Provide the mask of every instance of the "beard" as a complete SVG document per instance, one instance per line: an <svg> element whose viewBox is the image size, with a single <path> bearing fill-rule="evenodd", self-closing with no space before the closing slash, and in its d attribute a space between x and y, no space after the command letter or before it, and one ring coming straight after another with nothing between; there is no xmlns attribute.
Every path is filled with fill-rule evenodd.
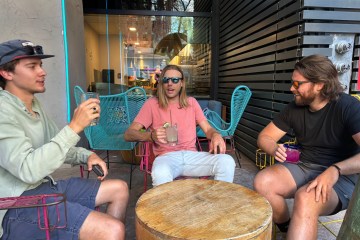
<svg viewBox="0 0 360 240"><path fill-rule="evenodd" d="M298 94L294 96L296 97L295 98L294 100L296 105L299 106L309 106L315 99L315 95L313 94L311 94L307 96L303 96L299 94Z"/></svg>

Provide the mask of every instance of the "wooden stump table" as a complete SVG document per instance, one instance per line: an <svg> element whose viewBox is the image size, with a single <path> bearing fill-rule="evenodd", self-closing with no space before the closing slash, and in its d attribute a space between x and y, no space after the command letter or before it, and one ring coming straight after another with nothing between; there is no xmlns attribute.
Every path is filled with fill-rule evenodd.
<svg viewBox="0 0 360 240"><path fill-rule="evenodd" d="M270 205L267 200L255 192L238 184L228 183L220 181L197 179L187 179L185 180L179 180L164 184L145 192L139 199L136 205L136 234L137 240L172 239L271 239L272 221L272 210Z"/></svg>

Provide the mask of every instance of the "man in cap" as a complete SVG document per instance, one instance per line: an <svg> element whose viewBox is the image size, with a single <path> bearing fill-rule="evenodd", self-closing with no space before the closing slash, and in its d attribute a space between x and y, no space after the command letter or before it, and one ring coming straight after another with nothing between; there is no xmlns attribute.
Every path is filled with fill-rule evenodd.
<svg viewBox="0 0 360 240"><path fill-rule="evenodd" d="M53 55L45 55L41 46L35 45L31 41L19 40L12 40L0 44L0 183L1 187L0 197L21 196L44 194L62 193L66 195L67 228L52 230L51 235L58 239L125 239L124 219L128 200L128 188L125 182L115 179L100 181L92 179L73 178L56 182L48 176L64 163L78 164L82 163L87 164L90 171L98 163L104 172L104 177L98 177L103 180L107 173L106 163L94 153L75 146L80 139L79 134L91 121L99 116L99 99L89 99L77 107L70 123L59 131L54 122L46 114L34 94L45 92L45 79L46 73L42 67L42 59L53 57ZM0 219L2 223L1 234L3 239L39 239L45 234L37 225L38 214L36 208L23 208L4 211L0 211ZM106 213L94 211L95 207L105 203L109 204ZM51 206L49 212L50 218L55 210ZM64 204L59 207L64 208Z"/></svg>

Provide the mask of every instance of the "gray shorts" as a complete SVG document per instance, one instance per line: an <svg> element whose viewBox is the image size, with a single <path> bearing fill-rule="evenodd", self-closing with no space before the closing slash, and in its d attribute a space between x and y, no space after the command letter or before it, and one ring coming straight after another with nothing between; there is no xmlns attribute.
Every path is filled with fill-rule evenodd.
<svg viewBox="0 0 360 240"><path fill-rule="evenodd" d="M95 206L95 199L100 186L100 181L95 179L69 178L71 179L57 181L56 185L52 184L51 181L42 184L36 188L24 192L22 196L59 193L65 193L66 197L66 208L67 218L64 217L64 204L59 204L60 222L56 225L60 226L66 224L65 228L51 230L51 239L78 239L79 235L79 231L83 223L90 212L94 210ZM22 208L20 209L12 209L7 212L2 223L4 233L1 239L15 239L19 240L24 239L45 239L46 232L38 227L38 208ZM50 206L48 210L50 226L58 221L55 206ZM40 222L44 222L42 218Z"/></svg>
<svg viewBox="0 0 360 240"><path fill-rule="evenodd" d="M299 162L298 164L294 164L285 162L283 163L277 163L285 166L289 170L293 177L295 181L298 189L299 188L308 183L314 179L328 168L325 166L309 163ZM358 179L358 174L354 174L352 175L341 175L339 179L333 188L337 194L342 205L342 210L347 208L357 181Z"/></svg>

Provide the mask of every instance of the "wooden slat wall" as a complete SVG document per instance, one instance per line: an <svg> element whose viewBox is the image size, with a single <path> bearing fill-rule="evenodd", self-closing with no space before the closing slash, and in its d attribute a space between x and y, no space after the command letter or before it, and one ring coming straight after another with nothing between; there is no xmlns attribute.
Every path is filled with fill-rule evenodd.
<svg viewBox="0 0 360 240"><path fill-rule="evenodd" d="M227 107L227 114L231 113L229 109L231 94L235 86L244 84L251 88L253 95L235 133L236 147L249 158L255 161L256 141L258 134L293 97L290 91L290 82L294 64L304 56L317 53L329 56L333 53L330 47L332 43L331 33L356 33L355 45L353 57L353 68L350 93L358 92L355 87L357 78L360 43L358 33L360 33L360 1L355 0L339 1L317 0L284 0L280 1L270 0L224 0L219 3L220 9L219 56L218 63L219 67L218 80L218 100L222 101Z"/></svg>
<svg viewBox="0 0 360 240"><path fill-rule="evenodd" d="M211 12L212 6L212 2L208 0L193 0L194 4L194 12Z"/></svg>
<svg viewBox="0 0 360 240"><path fill-rule="evenodd" d="M353 58L352 75L351 80L350 93L353 94L360 94L360 89L357 89L357 87L359 79L359 70L360 52L360 34L357 34L355 40L355 46Z"/></svg>

